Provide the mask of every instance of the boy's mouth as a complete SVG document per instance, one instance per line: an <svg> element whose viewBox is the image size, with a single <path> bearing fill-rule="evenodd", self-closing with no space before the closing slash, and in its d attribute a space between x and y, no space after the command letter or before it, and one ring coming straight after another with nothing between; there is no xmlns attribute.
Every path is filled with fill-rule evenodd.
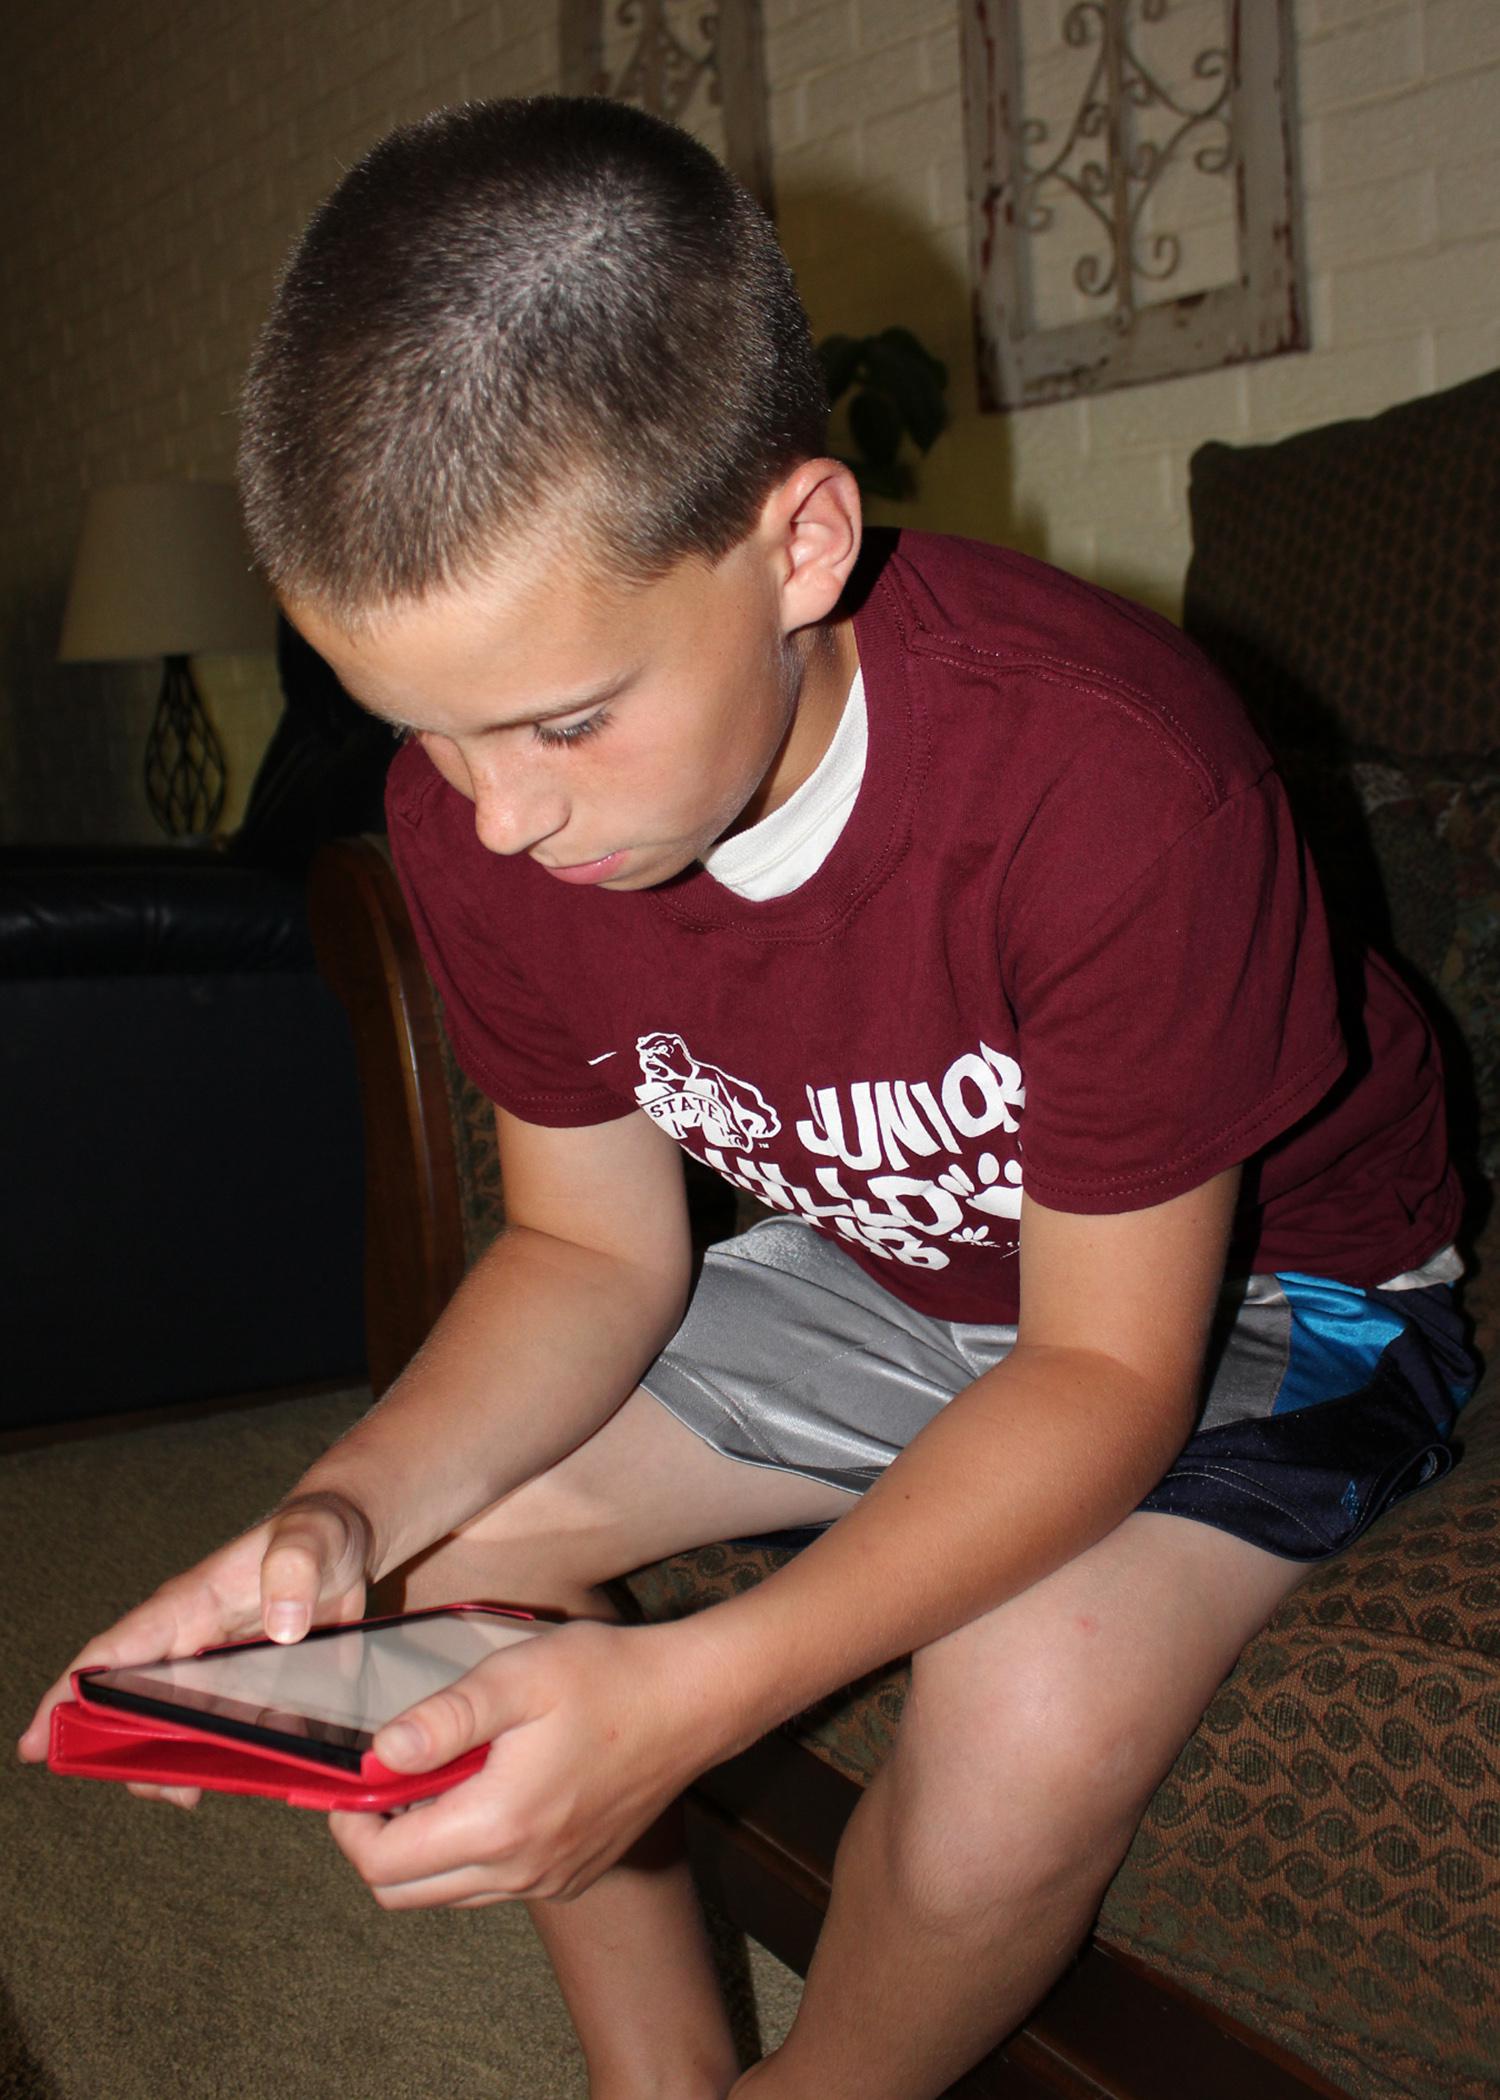
<svg viewBox="0 0 1500 2100"><path fill-rule="evenodd" d="M620 850L600 859L568 866L557 866L545 863L537 863L560 881L584 885L606 881L621 871L627 858L625 850Z"/></svg>

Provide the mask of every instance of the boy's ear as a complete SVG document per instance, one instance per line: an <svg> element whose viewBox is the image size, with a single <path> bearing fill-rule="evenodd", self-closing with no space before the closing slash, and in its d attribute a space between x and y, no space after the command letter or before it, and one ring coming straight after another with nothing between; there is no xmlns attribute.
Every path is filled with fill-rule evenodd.
<svg viewBox="0 0 1500 2100"><path fill-rule="evenodd" d="M862 516L858 487L850 470L839 460L824 457L801 462L771 493L762 509L759 532L771 556L781 607L783 631L789 633L827 618L837 604L861 548Z"/></svg>

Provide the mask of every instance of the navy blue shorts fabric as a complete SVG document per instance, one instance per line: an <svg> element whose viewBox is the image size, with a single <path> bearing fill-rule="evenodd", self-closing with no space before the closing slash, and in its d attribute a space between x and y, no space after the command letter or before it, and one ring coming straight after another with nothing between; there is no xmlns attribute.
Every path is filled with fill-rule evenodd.
<svg viewBox="0 0 1500 2100"><path fill-rule="evenodd" d="M1342 1549L1400 1497L1449 1470L1457 1457L1450 1439L1460 1410L1474 1389L1479 1372L1451 1286L1370 1291L1292 1273L1267 1279L1279 1295L1285 1364L1270 1411L1212 1423L1213 1361L1205 1419L1173 1467L1141 1507L1209 1522L1292 1560L1315 1560Z"/></svg>
<svg viewBox="0 0 1500 2100"><path fill-rule="evenodd" d="M1227 1280L1208 1354L1198 1426L1177 1461L1140 1507L1209 1523L1289 1560L1313 1561L1341 1549L1396 1500L1455 1463L1450 1433L1479 1373L1449 1284L1373 1290L1290 1273ZM797 1220L773 1218L709 1251L688 1317L641 1384L722 1454L746 1463L793 1471L853 1494L862 1493L954 1393L1003 1359L1017 1339L1014 1327L948 1323L911 1311L831 1243Z"/></svg>

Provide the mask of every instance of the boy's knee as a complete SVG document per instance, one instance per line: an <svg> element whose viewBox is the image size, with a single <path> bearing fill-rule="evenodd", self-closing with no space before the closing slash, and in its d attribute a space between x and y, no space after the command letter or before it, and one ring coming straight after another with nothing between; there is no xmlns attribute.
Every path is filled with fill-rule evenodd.
<svg viewBox="0 0 1500 2100"><path fill-rule="evenodd" d="M950 1739L935 1741L926 1715L912 1714L918 1725L898 1746L887 1775L882 1809L888 1870L907 1904L938 1929L1074 1896L1103 1887L1121 1858L1160 1775L1136 1734L1085 1701L1058 1699L1055 1687L1042 1682L1018 1686L1000 1714L971 1714Z"/></svg>
<svg viewBox="0 0 1500 2100"><path fill-rule="evenodd" d="M900 1910L926 1933L958 1939L978 1933L999 1933L1025 1919L1090 1910L1128 1849L1134 1822L1117 1817L1091 1819L1082 1823L1057 1811L1055 1804L1016 1804L1010 1813L995 1816L968 1799L948 1804L940 1816L894 1823L885 1854L888 1882Z"/></svg>

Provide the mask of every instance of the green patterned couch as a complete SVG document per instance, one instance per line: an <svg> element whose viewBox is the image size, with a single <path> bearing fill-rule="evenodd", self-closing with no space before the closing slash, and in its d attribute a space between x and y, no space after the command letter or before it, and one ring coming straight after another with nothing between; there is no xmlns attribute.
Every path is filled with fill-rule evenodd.
<svg viewBox="0 0 1500 2100"><path fill-rule="evenodd" d="M1500 1412L1482 1393L1464 1420L1465 1462L1306 1580L1240 1661L1157 1795L1102 1908L1093 1947L1024 2030L953 2089L968 2096L1199 2094L1493 2100L1500 2084ZM1361 423L1334 426L1264 448L1204 447L1193 461L1188 624L1236 677L1282 756L1336 904L1396 950L1434 1004L1447 1046L1458 1138L1473 1197L1470 1302L1482 1343L1496 1335L1495 1255L1482 1234L1500 1139L1500 874L1500 648L1496 619L1500 374ZM370 1348L377 1385L396 1372L503 1213L491 1115L452 1063L383 853L369 840L334 848L315 873L315 915L325 967L355 1018L371 1158ZM899 1724L905 1673L896 1666L818 1708L696 1789L693 1825L704 1883L731 1914L796 1965L810 1950L839 1828ZM676 1557L631 1579L636 1605L650 1617L687 1613L756 1581L786 1557L786 1546L742 1541Z"/></svg>

